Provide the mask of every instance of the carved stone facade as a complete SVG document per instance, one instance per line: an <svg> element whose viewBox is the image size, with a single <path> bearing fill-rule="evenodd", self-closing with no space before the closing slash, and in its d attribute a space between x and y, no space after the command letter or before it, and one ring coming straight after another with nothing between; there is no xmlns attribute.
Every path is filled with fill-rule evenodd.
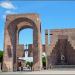
<svg viewBox="0 0 75 75"><path fill-rule="evenodd" d="M42 57L41 59L42 53L41 55L42 51L41 36L41 25L39 17L37 14L15 14L13 15L7 15L6 20L5 30L4 37L4 49L3 64L3 71L17 71L17 65L16 67L17 63L17 49L19 32L23 29L29 28L33 29L33 47L34 45L33 52L33 62L34 60L33 66L33 70L41 70L42 68L42 60L41 62Z"/></svg>
<svg viewBox="0 0 75 75"><path fill-rule="evenodd" d="M55 29L53 30L49 30L51 31L47 30L45 32L45 43L46 47L45 47L47 54L46 52L47 56L47 66L46 67L50 68L51 64L52 66L57 65L75 65L75 29ZM48 38L49 35L50 41ZM48 42L49 40L50 44Z"/></svg>

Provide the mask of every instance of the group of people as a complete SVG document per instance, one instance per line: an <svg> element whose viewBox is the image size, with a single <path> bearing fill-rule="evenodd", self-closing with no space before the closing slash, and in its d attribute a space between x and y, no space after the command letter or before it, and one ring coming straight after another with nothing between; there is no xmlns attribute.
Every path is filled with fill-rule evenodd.
<svg viewBox="0 0 75 75"><path fill-rule="evenodd" d="M18 62L18 65L17 70L20 71L30 71L31 69L32 68L28 65L23 66L21 62Z"/></svg>

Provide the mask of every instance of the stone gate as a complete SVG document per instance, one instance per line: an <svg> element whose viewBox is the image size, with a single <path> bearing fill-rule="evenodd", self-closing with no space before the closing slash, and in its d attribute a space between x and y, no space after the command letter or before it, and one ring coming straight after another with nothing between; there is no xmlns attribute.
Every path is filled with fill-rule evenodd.
<svg viewBox="0 0 75 75"><path fill-rule="evenodd" d="M23 29L29 28L33 29L33 47L34 45L33 50L33 70L41 70L42 68L42 63L41 59L42 59L41 55L42 51L41 38L41 25L39 17L37 14L15 14L13 15L7 15L6 20L5 30L4 35L4 49L3 64L3 71L17 71L17 65L16 67L17 63L17 60L16 62L17 58L17 52L16 54L17 50L16 52L18 43L19 36L18 38L19 35L19 32Z"/></svg>

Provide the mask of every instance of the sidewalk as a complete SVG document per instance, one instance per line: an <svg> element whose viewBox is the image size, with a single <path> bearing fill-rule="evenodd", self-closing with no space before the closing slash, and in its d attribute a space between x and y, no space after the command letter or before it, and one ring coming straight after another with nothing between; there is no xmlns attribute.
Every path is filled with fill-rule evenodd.
<svg viewBox="0 0 75 75"><path fill-rule="evenodd" d="M54 69L52 70L46 70L38 71L26 72L1 72L0 75L6 75L4 74L9 75L13 74L16 75L21 75L34 74L34 75L37 74L46 74L44 75L48 74L52 74L50 75L56 74L54 75L61 74L67 74L65 75L69 74L72 75L73 74L74 75L75 73L75 69L70 69L66 70L68 69L65 69L61 70L63 69L57 70L59 69Z"/></svg>

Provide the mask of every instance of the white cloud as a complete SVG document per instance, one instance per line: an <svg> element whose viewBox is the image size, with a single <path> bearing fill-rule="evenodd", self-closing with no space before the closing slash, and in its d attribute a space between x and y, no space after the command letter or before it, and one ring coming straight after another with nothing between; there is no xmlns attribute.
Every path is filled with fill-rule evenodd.
<svg viewBox="0 0 75 75"><path fill-rule="evenodd" d="M15 6L10 2L2 2L1 1L0 6L7 9L15 9Z"/></svg>
<svg viewBox="0 0 75 75"><path fill-rule="evenodd" d="M13 12L9 10L8 10L4 12L6 13L4 14L14 14L16 12Z"/></svg>
<svg viewBox="0 0 75 75"><path fill-rule="evenodd" d="M9 14L14 14L16 13L9 10L8 10L4 12L6 13L3 15L4 20L5 18L6 20L6 15Z"/></svg>
<svg viewBox="0 0 75 75"><path fill-rule="evenodd" d="M4 19L6 19L6 15L2 15Z"/></svg>

